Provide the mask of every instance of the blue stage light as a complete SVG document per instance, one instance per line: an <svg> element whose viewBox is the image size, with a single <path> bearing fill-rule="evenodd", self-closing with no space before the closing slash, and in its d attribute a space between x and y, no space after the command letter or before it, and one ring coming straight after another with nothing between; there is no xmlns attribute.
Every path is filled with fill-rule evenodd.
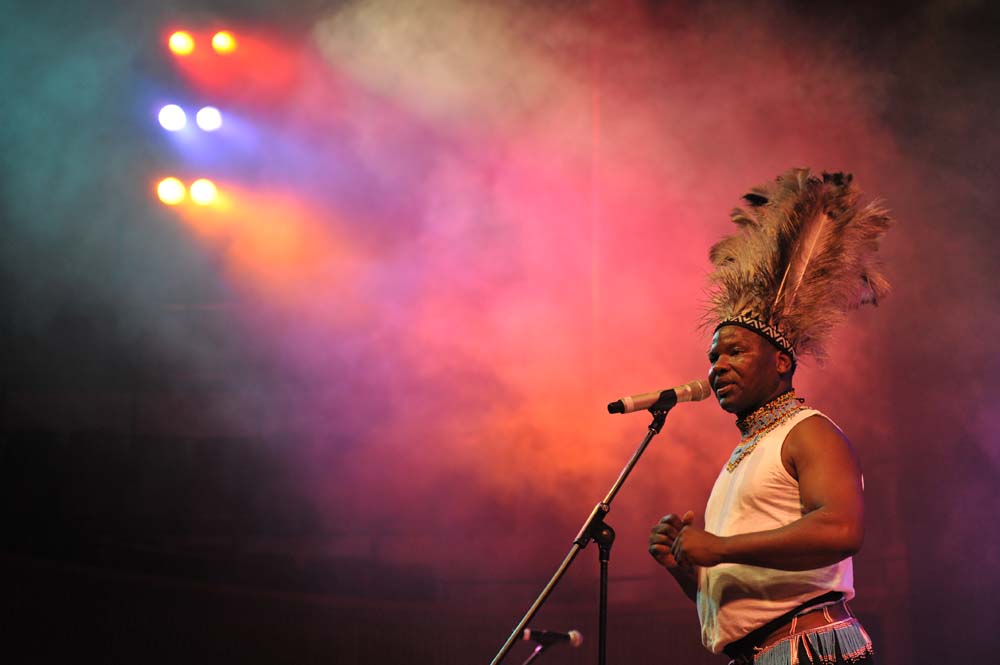
<svg viewBox="0 0 1000 665"><path fill-rule="evenodd" d="M187 120L184 110L178 106L173 104L169 104L161 108L158 115L159 122L163 128L169 131L178 131L182 129L186 126Z"/></svg>
<svg viewBox="0 0 1000 665"><path fill-rule="evenodd" d="M206 106L199 110L196 115L196 124L204 131L209 132L214 131L220 128L222 124L222 117L220 112L216 107Z"/></svg>

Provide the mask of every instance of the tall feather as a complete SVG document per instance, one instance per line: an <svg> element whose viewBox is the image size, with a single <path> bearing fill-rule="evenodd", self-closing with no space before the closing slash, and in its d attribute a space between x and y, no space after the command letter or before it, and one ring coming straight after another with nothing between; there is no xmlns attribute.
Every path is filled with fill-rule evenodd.
<svg viewBox="0 0 1000 665"><path fill-rule="evenodd" d="M714 269L709 276L709 307L703 322L710 327L749 313L764 326L773 326L799 355L812 355L822 362L830 334L850 310L864 304L876 304L890 290L877 257L878 244L891 222L888 212L876 203L859 207L859 196L850 176L842 173L811 175L808 169L792 169L770 183L753 188L744 198L748 207L734 209L730 216L740 230L712 246L709 257Z"/></svg>

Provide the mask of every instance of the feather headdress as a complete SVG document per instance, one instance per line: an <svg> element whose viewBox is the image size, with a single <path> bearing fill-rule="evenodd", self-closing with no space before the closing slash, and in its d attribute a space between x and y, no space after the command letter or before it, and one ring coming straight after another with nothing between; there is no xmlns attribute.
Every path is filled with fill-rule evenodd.
<svg viewBox="0 0 1000 665"><path fill-rule="evenodd" d="M877 259L878 242L892 221L886 210L875 202L860 208L858 191L853 187L851 174L823 173L820 178L801 168L788 171L773 182L752 189L743 197L748 206L732 211L731 220L740 227L736 234L726 237L709 250L714 269L709 278L709 307L704 323L715 330L724 325L738 325L758 333L792 356L811 355L821 362L825 357L825 345L833 329L844 320L846 312L863 304L875 304L890 290Z"/></svg>

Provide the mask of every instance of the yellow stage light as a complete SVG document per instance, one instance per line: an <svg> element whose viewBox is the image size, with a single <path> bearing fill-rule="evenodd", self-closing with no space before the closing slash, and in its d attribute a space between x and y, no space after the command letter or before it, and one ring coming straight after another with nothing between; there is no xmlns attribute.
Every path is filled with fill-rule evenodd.
<svg viewBox="0 0 1000 665"><path fill-rule="evenodd" d="M157 193L159 198L164 204L171 205L176 205L182 202L186 196L186 189L183 183L175 177L169 177L160 181L157 186Z"/></svg>
<svg viewBox="0 0 1000 665"><path fill-rule="evenodd" d="M196 204L203 205L209 205L216 201L218 194L218 190L215 184L210 180L202 178L197 180L191 184L190 190L191 198Z"/></svg>
<svg viewBox="0 0 1000 665"><path fill-rule="evenodd" d="M175 31L169 38L168 44L170 49L174 54L182 56L190 54L194 49L194 40L190 33L183 31Z"/></svg>
<svg viewBox="0 0 1000 665"><path fill-rule="evenodd" d="M227 31L220 31L215 34L212 39L212 45L216 52L220 54L227 54L233 52L236 48L236 40L232 33Z"/></svg>

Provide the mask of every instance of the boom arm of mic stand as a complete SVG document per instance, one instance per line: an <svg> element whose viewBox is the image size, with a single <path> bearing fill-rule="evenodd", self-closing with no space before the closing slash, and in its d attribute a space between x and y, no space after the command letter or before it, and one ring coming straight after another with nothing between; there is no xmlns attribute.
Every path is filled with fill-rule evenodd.
<svg viewBox="0 0 1000 665"><path fill-rule="evenodd" d="M596 505L575 539L570 550L556 571L492 661L490 665L499 665L522 634L524 630L559 582L577 555L592 539L592 529L603 527L603 518L610 510L611 503L654 436L661 431L669 409L652 412L654 421L649 425L646 435L616 480L603 501Z"/></svg>

